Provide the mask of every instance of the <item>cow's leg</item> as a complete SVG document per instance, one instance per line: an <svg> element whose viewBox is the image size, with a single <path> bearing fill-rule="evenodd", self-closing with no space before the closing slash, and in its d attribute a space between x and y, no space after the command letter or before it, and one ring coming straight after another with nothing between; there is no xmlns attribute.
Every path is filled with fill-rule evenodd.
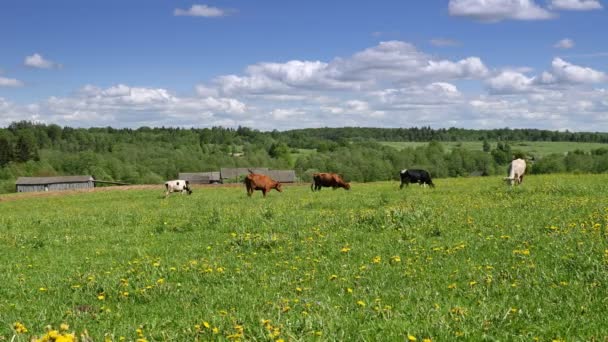
<svg viewBox="0 0 608 342"><path fill-rule="evenodd" d="M315 183L314 182L312 183L310 188L312 189L310 190L314 192L315 190Z"/></svg>
<svg viewBox="0 0 608 342"><path fill-rule="evenodd" d="M400 185L400 189L402 189L404 187L404 183L402 179Z"/></svg>
<svg viewBox="0 0 608 342"><path fill-rule="evenodd" d="M260 190L262 191L263 195L263 197L266 197L267 190L265 189Z"/></svg>

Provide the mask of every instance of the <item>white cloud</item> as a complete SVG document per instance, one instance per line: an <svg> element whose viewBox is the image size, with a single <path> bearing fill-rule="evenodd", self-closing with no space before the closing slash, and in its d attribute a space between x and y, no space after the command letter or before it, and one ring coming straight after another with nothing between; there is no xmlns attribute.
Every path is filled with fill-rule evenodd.
<svg viewBox="0 0 608 342"><path fill-rule="evenodd" d="M178 8L174 10L174 16L186 16L207 17L220 17L228 15L226 11L216 7L212 7L207 5L200 5L196 4L191 6L191 8L186 10Z"/></svg>
<svg viewBox="0 0 608 342"><path fill-rule="evenodd" d="M552 74L557 80L568 83L598 83L607 81L606 75L604 72L598 71L588 67L584 67L572 64L565 61L560 58L554 58L552 62Z"/></svg>
<svg viewBox="0 0 608 342"><path fill-rule="evenodd" d="M569 49L573 48L575 44L573 40L568 38L564 38L566 39L562 39L553 45L553 47L561 49Z"/></svg>
<svg viewBox="0 0 608 342"><path fill-rule="evenodd" d="M455 85L445 82L435 82L430 84L425 88L428 90L438 95L439 96L456 97L461 96L461 93L460 93Z"/></svg>
<svg viewBox="0 0 608 342"><path fill-rule="evenodd" d="M450 0L448 6L450 15L469 17L479 21L490 22L496 22L508 19L519 20L543 20L555 17L553 13L537 5L534 0Z"/></svg>
<svg viewBox="0 0 608 342"><path fill-rule="evenodd" d="M470 57L457 61L453 61L434 58L418 50L411 44L399 41L388 41L356 53L348 58L336 58L330 62L293 60L283 63L260 63L247 67L244 75L227 75L216 78L213 83L224 96L241 95L257 95L306 93L324 91L359 91L378 88L384 84L404 84L463 79L479 79L487 76L488 70L479 57ZM205 91L209 91L210 86L200 86Z"/></svg>
<svg viewBox="0 0 608 342"><path fill-rule="evenodd" d="M555 9L562 10L576 10L580 11L602 9L601 3L597 0L551 0L550 7Z"/></svg>
<svg viewBox="0 0 608 342"><path fill-rule="evenodd" d="M8 78L0 76L0 87L18 87L23 86L23 82L19 80L12 78Z"/></svg>
<svg viewBox="0 0 608 342"><path fill-rule="evenodd" d="M533 86L534 78L532 77L528 77L521 73L513 71L503 71L497 75L487 80L486 84L493 93L497 93L501 94L508 93L526 93L532 91L531 87Z"/></svg>
<svg viewBox="0 0 608 342"><path fill-rule="evenodd" d="M241 74L223 75L194 87L192 96L179 95L168 89L155 87L141 87L119 84L110 87L86 86L69 96L53 97L25 107L0 99L0 124L26 118L78 127L101 126L129 127L148 126L190 126L201 127L241 125L266 130L311 127L371 126L375 127L448 126L477 128L512 127L589 129L608 131L608 91L594 88L605 86L606 76L604 72L555 58L548 69L538 72L526 67L487 67L479 57L471 56L458 59L448 59L430 55L406 42L387 41L349 55L328 60L294 60L283 62L266 62L249 65Z"/></svg>
<svg viewBox="0 0 608 342"><path fill-rule="evenodd" d="M179 97L164 89L158 88L132 87L122 84L106 88L89 85L82 88L78 93L71 97L51 97L40 104L41 120L77 126L111 125L120 127L145 125L152 126L199 126L214 125L219 120L239 118L246 114L247 106L238 99L218 97Z"/></svg>
<svg viewBox="0 0 608 342"><path fill-rule="evenodd" d="M34 53L34 54L30 56L26 56L24 60L24 65L30 67L44 69L49 69L53 68L60 67L60 65L56 63L46 59L41 55L37 53Z"/></svg>

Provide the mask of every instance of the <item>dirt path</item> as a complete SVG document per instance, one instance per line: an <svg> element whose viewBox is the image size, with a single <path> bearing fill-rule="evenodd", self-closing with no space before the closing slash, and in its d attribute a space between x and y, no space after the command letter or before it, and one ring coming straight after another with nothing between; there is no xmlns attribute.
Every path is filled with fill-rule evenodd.
<svg viewBox="0 0 608 342"><path fill-rule="evenodd" d="M6 194L0 195L0 203L26 199L31 198L37 198L54 197L74 195L84 193L96 192L113 191L144 190L157 190L161 193L164 189L163 184L142 184L138 185L114 186L98 187L90 189L82 189L46 192L30 192ZM197 184L192 186L193 189L227 187L244 187L243 183L231 183L229 184ZM283 186L288 186L301 185L306 183L299 183L287 184L283 183Z"/></svg>

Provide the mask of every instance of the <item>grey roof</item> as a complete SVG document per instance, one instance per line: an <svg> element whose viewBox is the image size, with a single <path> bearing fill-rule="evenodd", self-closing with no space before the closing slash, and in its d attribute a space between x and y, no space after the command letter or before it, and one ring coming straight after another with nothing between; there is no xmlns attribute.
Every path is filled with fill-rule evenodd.
<svg viewBox="0 0 608 342"><path fill-rule="evenodd" d="M261 174L265 174L268 172L268 168L261 168L257 167L259 168L221 168L220 170L221 178L224 179L238 178L240 176L249 174L249 170L253 171L255 173Z"/></svg>
<svg viewBox="0 0 608 342"><path fill-rule="evenodd" d="M37 185L46 184L69 183L81 183L85 182L94 181L94 178L91 176L58 176L54 177L19 177L16 182L16 185Z"/></svg>
<svg viewBox="0 0 608 342"><path fill-rule="evenodd" d="M215 180L219 181L220 179L220 172L216 171L212 171L214 172L196 172L198 173L189 172L179 173L178 177L179 179L190 180L204 179L205 180Z"/></svg>
<svg viewBox="0 0 608 342"><path fill-rule="evenodd" d="M269 176L271 178L276 181L289 183L297 181L296 180L295 170L270 170L265 173L265 174Z"/></svg>

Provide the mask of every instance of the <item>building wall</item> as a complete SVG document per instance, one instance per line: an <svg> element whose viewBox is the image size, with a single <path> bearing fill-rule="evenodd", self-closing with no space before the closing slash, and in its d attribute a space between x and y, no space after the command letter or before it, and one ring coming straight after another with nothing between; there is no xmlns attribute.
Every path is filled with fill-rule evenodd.
<svg viewBox="0 0 608 342"><path fill-rule="evenodd" d="M94 186L93 181L88 182L70 183L60 183L44 185L45 184L35 185L17 185L17 192L35 192L54 191L69 190L84 189L93 188Z"/></svg>

